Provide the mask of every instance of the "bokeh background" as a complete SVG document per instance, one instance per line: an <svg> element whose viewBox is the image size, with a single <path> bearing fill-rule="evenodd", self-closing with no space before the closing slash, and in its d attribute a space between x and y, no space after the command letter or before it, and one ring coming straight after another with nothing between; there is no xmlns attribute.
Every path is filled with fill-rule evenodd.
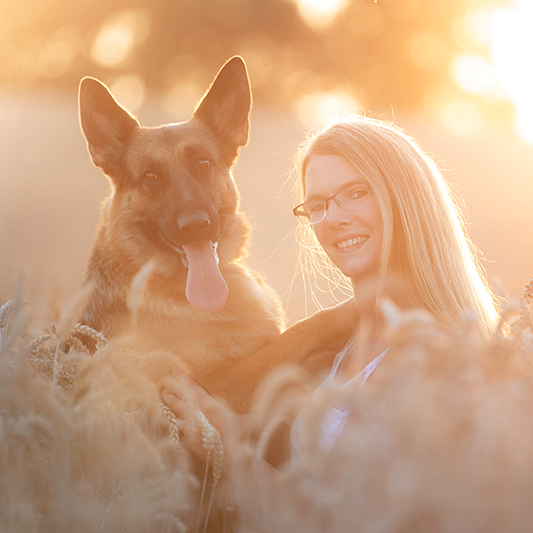
<svg viewBox="0 0 533 533"><path fill-rule="evenodd" d="M456 194L463 199L471 237L486 257L485 265L497 292L514 298L533 273L533 34L533 2L529 0L82 0L3 0L0 4L0 302L9 298L15 281L23 274L27 296L37 307L60 306L73 295L82 281L85 262L98 219L98 205L109 189L105 178L91 165L77 118L77 88L80 78L89 74L106 82L121 103L137 114L144 126L186 120L222 64L231 56L240 53L248 64L254 98L250 144L244 150L234 172L243 198L242 204L254 227L249 263L277 290L292 321L315 309L300 272L292 207L291 157L308 127L336 113L348 110L393 120L419 140L441 165ZM335 299L320 285L319 300L326 305Z"/></svg>

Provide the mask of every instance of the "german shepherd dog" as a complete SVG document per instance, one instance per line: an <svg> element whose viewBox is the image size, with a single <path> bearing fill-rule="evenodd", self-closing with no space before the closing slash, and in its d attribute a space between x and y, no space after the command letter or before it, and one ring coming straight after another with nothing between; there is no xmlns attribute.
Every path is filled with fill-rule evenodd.
<svg viewBox="0 0 533 533"><path fill-rule="evenodd" d="M92 160L110 180L111 192L102 206L101 221L89 260L85 283L92 288L80 321L112 338L134 333L141 350L163 349L172 352L184 362L192 377L210 393L224 398L238 411L248 410L254 390L272 368L284 363L302 364L310 357L327 364L352 333L355 323L355 305L349 302L324 311L283 331L285 326L277 297L261 278L246 267L243 260L249 231L245 218L239 210L239 196L231 172L240 148L248 142L251 93L245 63L240 57L234 57L225 64L187 122L170 124L158 127L142 127L134 116L118 104L106 86L92 77L81 80L79 98L81 124ZM132 332L132 312L128 304L132 280L149 260L152 267L135 320L136 331Z"/></svg>

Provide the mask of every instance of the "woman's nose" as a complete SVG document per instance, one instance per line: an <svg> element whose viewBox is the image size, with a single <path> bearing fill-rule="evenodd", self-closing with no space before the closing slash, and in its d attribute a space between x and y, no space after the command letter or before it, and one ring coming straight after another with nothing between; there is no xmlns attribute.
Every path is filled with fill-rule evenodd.
<svg viewBox="0 0 533 533"><path fill-rule="evenodd" d="M347 213L341 203L336 199L332 199L329 203L326 215L326 220L331 224L336 225L347 221Z"/></svg>

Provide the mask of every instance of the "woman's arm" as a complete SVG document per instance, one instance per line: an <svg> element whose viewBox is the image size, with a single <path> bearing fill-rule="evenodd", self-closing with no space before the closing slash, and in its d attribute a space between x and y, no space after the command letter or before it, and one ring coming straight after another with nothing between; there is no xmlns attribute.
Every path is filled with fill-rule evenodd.
<svg viewBox="0 0 533 533"><path fill-rule="evenodd" d="M343 302L318 312L309 317L298 322L291 326L277 338L259 350L242 358L194 369L194 379L200 384L209 383L209 393L214 396L225 398L237 412L245 412L249 410L252 398L259 385L271 371L283 365L299 365L314 373L318 373L330 367L335 355L339 352L354 333L357 325L358 315L354 297Z"/></svg>

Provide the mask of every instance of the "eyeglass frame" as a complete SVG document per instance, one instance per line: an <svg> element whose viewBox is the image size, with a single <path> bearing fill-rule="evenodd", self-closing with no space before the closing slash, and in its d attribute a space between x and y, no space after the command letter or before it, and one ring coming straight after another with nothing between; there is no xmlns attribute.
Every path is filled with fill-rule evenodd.
<svg viewBox="0 0 533 533"><path fill-rule="evenodd" d="M372 188L369 183L365 182L352 182L339 190L334 194L326 198L321 198L314 200L310 200L302 203L293 208L293 213L302 224L306 226L311 226L321 222L326 218L328 211L329 207L329 203L334 200L340 208L344 205L335 197L339 194L347 189L356 185L363 185L368 187L368 193L370 193ZM312 222L307 223L302 220L299 215L298 212L299 209L309 203L316 202L320 202L325 202L324 216L319 220ZM368 199L364 202L368 201Z"/></svg>

